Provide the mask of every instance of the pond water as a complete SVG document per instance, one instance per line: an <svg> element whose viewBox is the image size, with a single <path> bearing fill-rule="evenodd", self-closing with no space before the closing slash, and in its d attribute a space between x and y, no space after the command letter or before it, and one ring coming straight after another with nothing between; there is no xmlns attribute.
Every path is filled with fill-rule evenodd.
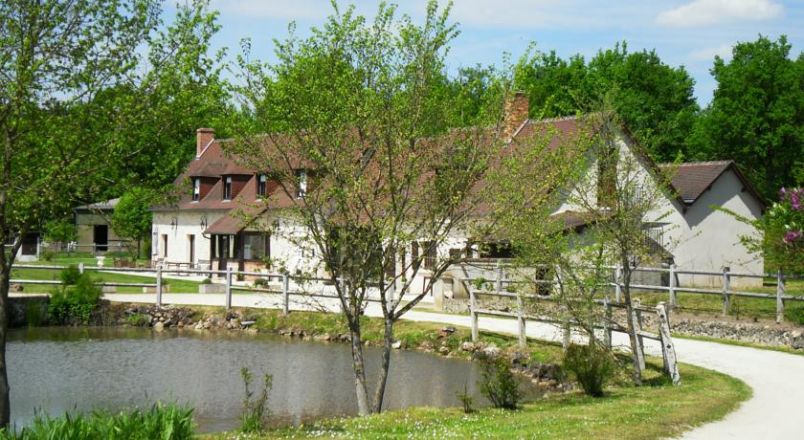
<svg viewBox="0 0 804 440"><path fill-rule="evenodd" d="M243 384L240 374L241 367L247 367L254 373L256 385L261 385L263 373L273 374L273 389L270 394L269 407L277 424L298 423L315 418L355 414L356 410L349 345L294 341L262 334L173 332L155 333L147 329L131 328L40 328L10 331L7 355L11 393L12 423L18 427L28 424L38 410L57 417L68 411L117 410L134 407L148 407L156 401L185 403L193 406L199 430L203 433L237 428L243 397ZM484 401L478 394L479 365L470 362L408 351L393 352L385 409L396 409L411 406L460 406L456 394L466 387L480 405ZM369 378L373 377L378 368L380 351L369 347L366 354Z"/></svg>

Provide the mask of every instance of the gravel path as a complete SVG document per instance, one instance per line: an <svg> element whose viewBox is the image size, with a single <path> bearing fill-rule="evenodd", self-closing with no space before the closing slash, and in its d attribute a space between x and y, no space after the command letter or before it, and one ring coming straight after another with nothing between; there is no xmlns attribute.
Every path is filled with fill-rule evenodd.
<svg viewBox="0 0 804 440"><path fill-rule="evenodd" d="M798 417L804 400L804 357L780 352L707 342L675 338L676 350L680 361L715 370L743 380L753 389L753 397L720 421L704 425L686 433L682 438L711 440L722 439L795 439L804 437L804 430ZM463 326L470 326L469 316L434 313L414 310L405 315L405 319ZM223 305L223 295L165 294L162 299L166 304L189 305ZM234 307L280 308L280 295L235 294L232 300ZM517 330L516 320L487 317L481 317L479 321L481 329L502 333L515 334ZM527 335L533 338L558 341L561 337L561 332L552 325L529 322L527 326ZM155 302L154 294L113 294L105 296L108 300L123 302ZM293 305L293 309L306 308L337 307L336 302L329 300L314 304L300 302ZM646 350L651 354L661 356L658 343L646 340ZM627 335L615 333L612 340L615 345L627 345ZM374 304L367 309L367 315L380 316L380 309Z"/></svg>

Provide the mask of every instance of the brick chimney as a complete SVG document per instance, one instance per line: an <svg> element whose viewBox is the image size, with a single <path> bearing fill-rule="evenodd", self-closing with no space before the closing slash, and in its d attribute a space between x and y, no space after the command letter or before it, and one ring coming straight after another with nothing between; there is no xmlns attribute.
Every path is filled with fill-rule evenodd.
<svg viewBox="0 0 804 440"><path fill-rule="evenodd" d="M214 139L214 129L210 128L197 128L197 144L196 157L200 157L203 152L210 144Z"/></svg>
<svg viewBox="0 0 804 440"><path fill-rule="evenodd" d="M505 104L504 111L501 136L503 140L510 140L515 132L528 117L529 109L529 103L527 95L523 91L518 91L508 98Z"/></svg>

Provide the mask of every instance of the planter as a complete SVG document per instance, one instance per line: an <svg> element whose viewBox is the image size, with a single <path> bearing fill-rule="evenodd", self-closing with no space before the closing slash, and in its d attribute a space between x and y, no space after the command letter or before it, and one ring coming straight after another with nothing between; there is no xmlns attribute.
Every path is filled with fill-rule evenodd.
<svg viewBox="0 0 804 440"><path fill-rule="evenodd" d="M216 294L225 293L226 286L222 284L199 284L198 288L198 292L202 294Z"/></svg>

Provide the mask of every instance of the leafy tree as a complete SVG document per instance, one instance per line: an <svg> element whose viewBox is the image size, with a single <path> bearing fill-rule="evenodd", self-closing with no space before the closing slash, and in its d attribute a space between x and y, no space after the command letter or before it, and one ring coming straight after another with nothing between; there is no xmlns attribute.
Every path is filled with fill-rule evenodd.
<svg viewBox="0 0 804 440"><path fill-rule="evenodd" d="M7 426L9 419L9 400L5 346L8 317L8 293L11 268L25 234L36 230L45 220L66 216L75 202L90 199L109 183L102 178L109 168L119 166L137 152L121 148L120 137L127 133L131 118L122 118L124 108L129 111L130 101L116 98L109 90L130 83L130 75L137 63L136 49L157 23L158 4L151 0L79 0L68 2L53 0L9 0L0 3L0 159L0 242L12 245L0 255L0 426ZM114 130L96 131L101 120L108 128L111 120Z"/></svg>
<svg viewBox="0 0 804 440"><path fill-rule="evenodd" d="M766 198L774 199L779 188L794 186L804 173L804 158L801 153L804 142L804 51L795 59L790 58L791 46L784 35L775 42L761 35L756 41L740 43L734 46L730 62L716 56L711 72L718 84L711 103L695 126L694 144L704 158L711 159L734 159Z"/></svg>
<svg viewBox="0 0 804 440"><path fill-rule="evenodd" d="M518 61L516 68L516 86L528 93L531 104L531 115L535 117L567 116L594 110L598 102L609 100L626 125L657 161L673 161L679 154L688 155L687 140L699 109L693 95L694 81L683 67L674 68L663 63L655 51L628 52L627 45L624 41L612 49L602 50L587 63L581 55L575 55L566 60L559 58L554 51L547 53L539 52L533 47Z"/></svg>
<svg viewBox="0 0 804 440"><path fill-rule="evenodd" d="M51 242L64 243L75 241L77 238L77 231L74 222L68 218L62 218L64 219L48 220L43 226L44 239Z"/></svg>
<svg viewBox="0 0 804 440"><path fill-rule="evenodd" d="M395 324L433 289L433 284L452 262L438 251L452 233L468 225L477 195L470 190L483 174L489 151L496 151L495 135L486 129L449 130L449 122L460 118L460 107L444 92L444 54L457 29L447 21L449 8L439 10L435 2L429 2L423 24L417 26L407 15L397 20L394 6L381 5L373 23L354 13L354 8L336 9L323 26L304 39L292 35L277 45L277 63L268 67L240 58L247 78L242 94L251 101L262 128L278 130L259 137L244 137L226 147L254 168L268 170L292 205L288 216L304 226L307 234L287 236L301 246L312 247L320 257L334 288L351 337L354 377L359 414L381 411L389 372ZM373 399L369 399L363 351L361 318L370 295L379 299L384 321L384 338L380 368ZM414 276L427 265L430 275L422 290L411 288ZM399 257L415 240L420 252ZM303 198L297 195L303 181L307 184Z"/></svg>
<svg viewBox="0 0 804 440"><path fill-rule="evenodd" d="M151 231L152 215L149 208L157 201L157 193L153 190L142 187L134 187L122 196L115 207L111 219L111 225L115 233L119 236L137 242L136 252L137 258L141 256L141 244L143 240L147 238Z"/></svg>

